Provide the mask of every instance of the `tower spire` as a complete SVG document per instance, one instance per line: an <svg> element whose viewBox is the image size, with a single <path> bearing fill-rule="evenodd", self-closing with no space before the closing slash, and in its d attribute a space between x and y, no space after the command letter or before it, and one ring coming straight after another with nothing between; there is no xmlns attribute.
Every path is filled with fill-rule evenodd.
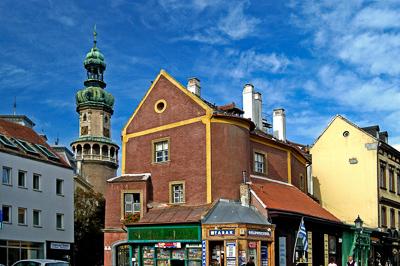
<svg viewBox="0 0 400 266"><path fill-rule="evenodd" d="M97 40L97 34L96 25L95 23L93 33L94 41L93 39L94 44L94 48L96 48Z"/></svg>

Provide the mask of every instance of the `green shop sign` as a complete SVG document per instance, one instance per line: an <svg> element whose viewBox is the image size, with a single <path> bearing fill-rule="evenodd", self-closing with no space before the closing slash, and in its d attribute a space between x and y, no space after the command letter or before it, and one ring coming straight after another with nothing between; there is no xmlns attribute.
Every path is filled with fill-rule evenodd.
<svg viewBox="0 0 400 266"><path fill-rule="evenodd" d="M201 241L201 227L198 225L181 225L177 226L160 226L138 227L128 227L128 241L136 243L141 242L171 242L175 241L188 242L196 242Z"/></svg>

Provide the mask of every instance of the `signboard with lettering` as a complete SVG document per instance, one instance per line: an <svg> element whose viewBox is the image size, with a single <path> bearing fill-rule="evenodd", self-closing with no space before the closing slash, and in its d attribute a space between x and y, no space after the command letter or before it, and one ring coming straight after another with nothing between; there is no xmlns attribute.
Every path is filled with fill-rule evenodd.
<svg viewBox="0 0 400 266"><path fill-rule="evenodd" d="M209 236L231 236L235 235L235 229L220 229L216 230L209 230Z"/></svg>
<svg viewBox="0 0 400 266"><path fill-rule="evenodd" d="M180 225L178 226L159 226L137 227L128 227L128 241L133 243L138 242L179 242L200 242L201 236L201 230L200 226L196 225Z"/></svg>
<svg viewBox="0 0 400 266"><path fill-rule="evenodd" d="M160 242L155 245L155 247L160 248L181 248L181 243L179 242L170 242L164 243L166 242Z"/></svg>
<svg viewBox="0 0 400 266"><path fill-rule="evenodd" d="M324 257L325 265L328 265L329 261L329 247L328 234L324 234Z"/></svg>
<svg viewBox="0 0 400 266"><path fill-rule="evenodd" d="M50 243L50 247L51 249L62 250L70 250L70 244L68 243L63 243L52 242Z"/></svg>
<svg viewBox="0 0 400 266"><path fill-rule="evenodd" d="M312 262L312 249L313 245L312 238L312 232L310 231L307 232L308 244L308 250L307 255L309 263L310 262Z"/></svg>
<svg viewBox="0 0 400 266"><path fill-rule="evenodd" d="M271 236L271 232L266 230L248 230L247 234L249 235L247 236L267 237L270 237Z"/></svg>
<svg viewBox="0 0 400 266"><path fill-rule="evenodd" d="M286 237L279 237L279 266L286 266Z"/></svg>
<svg viewBox="0 0 400 266"><path fill-rule="evenodd" d="M257 248L257 242L250 241L252 242L248 242L249 249L250 248Z"/></svg>
<svg viewBox="0 0 400 266"><path fill-rule="evenodd" d="M202 266L206 266L206 240L202 240Z"/></svg>

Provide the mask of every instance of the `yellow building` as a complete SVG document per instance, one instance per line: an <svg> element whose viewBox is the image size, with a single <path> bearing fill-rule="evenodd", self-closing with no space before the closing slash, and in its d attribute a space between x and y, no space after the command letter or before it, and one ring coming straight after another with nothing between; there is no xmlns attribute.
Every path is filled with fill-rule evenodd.
<svg viewBox="0 0 400 266"><path fill-rule="evenodd" d="M314 196L319 199L323 207L347 224L354 224L355 218L359 215L364 222L364 226L371 230L371 249L367 259L379 260L382 264L389 260L393 264L398 265L399 261L398 233L400 221L400 153L387 143L388 136L387 132L380 132L378 125L364 128L359 127L342 116L336 115L311 148L313 167L312 171L314 190ZM353 255L354 245L349 253Z"/></svg>

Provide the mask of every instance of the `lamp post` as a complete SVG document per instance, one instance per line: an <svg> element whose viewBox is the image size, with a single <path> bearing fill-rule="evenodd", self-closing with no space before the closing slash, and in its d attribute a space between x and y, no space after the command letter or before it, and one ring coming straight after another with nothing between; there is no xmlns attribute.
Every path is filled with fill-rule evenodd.
<svg viewBox="0 0 400 266"><path fill-rule="evenodd" d="M355 224L355 228L357 235L357 240L356 238L358 253L358 266L362 266L361 263L361 236L363 228L363 221L360 217L359 214L358 216L354 222Z"/></svg>

